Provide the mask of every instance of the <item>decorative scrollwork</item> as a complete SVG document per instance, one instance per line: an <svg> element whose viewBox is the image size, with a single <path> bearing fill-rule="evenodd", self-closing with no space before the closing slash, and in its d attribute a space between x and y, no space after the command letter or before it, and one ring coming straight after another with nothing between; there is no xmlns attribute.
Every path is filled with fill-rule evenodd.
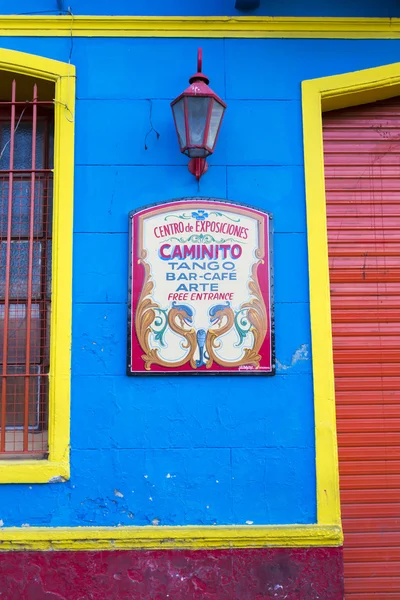
<svg viewBox="0 0 400 600"><path fill-rule="evenodd" d="M149 339L151 333L155 333L158 340L163 345L163 336L167 327L163 322L163 317L166 313L151 297L155 285L152 280L150 266L145 260L147 253L144 249L139 263L143 265L145 272L144 282L138 303L135 318L135 327L138 340L143 352L142 358L145 364L145 369L150 371L152 364L175 368L181 366L190 361L191 367L195 368L194 356L197 345L196 331L192 326L192 315L190 307L173 303L172 307L168 313L168 326L176 333L184 338L182 348L187 350L187 354L180 360L174 362L166 361L160 357L158 349L150 347Z"/></svg>
<svg viewBox="0 0 400 600"><path fill-rule="evenodd" d="M223 215L223 213L216 211L214 211L209 213L210 215L214 215L219 217L223 217L228 219L232 221L233 222L240 222L240 218L235 219L227 214L225 212Z"/></svg>
<svg viewBox="0 0 400 600"><path fill-rule="evenodd" d="M166 345L163 339L163 337L168 325L168 315L167 311L157 307L154 308L155 314L155 318L151 326L152 331L155 335L155 340L159 342L161 346L165 347Z"/></svg>
<svg viewBox="0 0 400 600"><path fill-rule="evenodd" d="M224 238L216 239L210 234L193 234L186 238L173 236L167 239L168 242L172 241L176 241L181 244L186 243L201 244L222 243L233 242L241 244L246 244L241 240L237 240L234 238Z"/></svg>
<svg viewBox="0 0 400 600"><path fill-rule="evenodd" d="M237 344L234 345L239 348L243 343L249 332L251 328L251 323L247 316L248 308L242 308L236 312L234 322L235 327L237 332L239 336L239 340Z"/></svg>
<svg viewBox="0 0 400 600"><path fill-rule="evenodd" d="M199 351L199 359L195 361L195 364L196 368L199 368L206 364L206 360L208 359L208 356L204 348L207 334L206 330L200 328L197 332L197 343Z"/></svg>
<svg viewBox="0 0 400 600"><path fill-rule="evenodd" d="M253 337L253 343L251 348L244 348L244 353L241 359L233 362L225 360L218 356L215 351L221 344L218 339L230 330L235 323L235 315L230 305L219 305L209 310L212 323L217 327L210 328L207 333L206 347L209 358L205 367L210 368L214 361L221 366L228 367L236 367L244 365L251 365L258 369L261 358L259 351L265 338L268 326L267 313L258 281L257 270L260 260L252 266L252 274L249 281L248 286L252 298L241 305L236 315L242 313L246 314L245 320L249 323L249 327L241 330L244 339L248 333L252 333ZM242 335L236 327L240 337Z"/></svg>
<svg viewBox="0 0 400 600"><path fill-rule="evenodd" d="M216 340L229 331L232 327L234 323L234 313L228 301L225 305L217 305L212 307L209 311L210 320L214 327L208 329L206 341L206 348L208 356L209 357L206 364L206 368L210 369L214 361L220 364L219 360L215 354L214 350L220 347L221 343Z"/></svg>
<svg viewBox="0 0 400 600"><path fill-rule="evenodd" d="M208 218L209 216L214 215L218 217L223 217L237 223L240 222L240 218L236 219L232 217L225 213L224 214L218 211L207 212L207 211L202 209L198 209L195 211L191 212L191 214L184 213L179 215L173 214L167 214L164 218L165 222L170 218L177 218L185 220L188 220L192 218L202 221Z"/></svg>

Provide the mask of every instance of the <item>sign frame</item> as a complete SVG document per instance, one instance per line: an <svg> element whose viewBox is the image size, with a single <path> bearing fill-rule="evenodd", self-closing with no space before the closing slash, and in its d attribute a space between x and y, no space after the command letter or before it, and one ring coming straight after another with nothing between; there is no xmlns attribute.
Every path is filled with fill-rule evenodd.
<svg viewBox="0 0 400 600"><path fill-rule="evenodd" d="M274 289L273 248L273 218L271 213L249 204L221 198L196 196L189 197L174 198L153 203L136 208L128 213L128 237L129 241L128 280L128 300L127 304L128 316L127 349L126 372L127 376L141 376L145 375L158 376L195 375L200 376L205 375L222 376L237 375L249 375L272 376L276 375L275 350ZM196 369L186 370L179 370L173 367L168 367L164 370L132 370L132 339L133 335L137 338L134 322L133 299L133 271L134 267L133 260L133 246L135 242L133 232L133 218L140 213L159 208L169 204L175 205L171 209L178 207L180 203L184 204L193 203L199 204L198 208L204 203L212 203L246 209L260 213L268 220L268 279L269 283L270 357L271 366L270 370L262 368L244 369L227 368L223 370Z"/></svg>

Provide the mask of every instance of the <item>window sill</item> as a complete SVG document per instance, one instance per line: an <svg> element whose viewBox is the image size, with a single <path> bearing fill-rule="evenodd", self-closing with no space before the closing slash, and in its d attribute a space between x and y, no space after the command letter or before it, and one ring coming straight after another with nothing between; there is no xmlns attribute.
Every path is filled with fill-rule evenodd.
<svg viewBox="0 0 400 600"><path fill-rule="evenodd" d="M0 460L0 484L5 483L58 483L68 480L70 475L69 462L65 461L59 462L47 460L37 460L33 459L21 460L3 460Z"/></svg>

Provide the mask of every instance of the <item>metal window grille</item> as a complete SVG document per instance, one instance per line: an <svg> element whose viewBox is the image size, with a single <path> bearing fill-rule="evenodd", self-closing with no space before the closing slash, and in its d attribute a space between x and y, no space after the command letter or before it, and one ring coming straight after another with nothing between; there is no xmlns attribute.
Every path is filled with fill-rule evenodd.
<svg viewBox="0 0 400 600"><path fill-rule="evenodd" d="M4 458L31 455L45 456L47 452L48 406L49 343L50 336L52 204L53 102L38 100L38 86L34 83L31 101L17 101L17 80L12 80L10 100L0 102L0 382L0 456Z"/></svg>

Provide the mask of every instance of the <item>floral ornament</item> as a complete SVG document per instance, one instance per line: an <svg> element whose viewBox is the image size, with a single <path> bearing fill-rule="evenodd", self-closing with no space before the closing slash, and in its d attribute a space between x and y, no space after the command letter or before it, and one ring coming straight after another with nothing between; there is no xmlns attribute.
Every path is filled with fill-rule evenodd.
<svg viewBox="0 0 400 600"><path fill-rule="evenodd" d="M207 212L205 210L199 209L199 210L192 212L192 217L196 219L197 220L205 220L209 216Z"/></svg>

